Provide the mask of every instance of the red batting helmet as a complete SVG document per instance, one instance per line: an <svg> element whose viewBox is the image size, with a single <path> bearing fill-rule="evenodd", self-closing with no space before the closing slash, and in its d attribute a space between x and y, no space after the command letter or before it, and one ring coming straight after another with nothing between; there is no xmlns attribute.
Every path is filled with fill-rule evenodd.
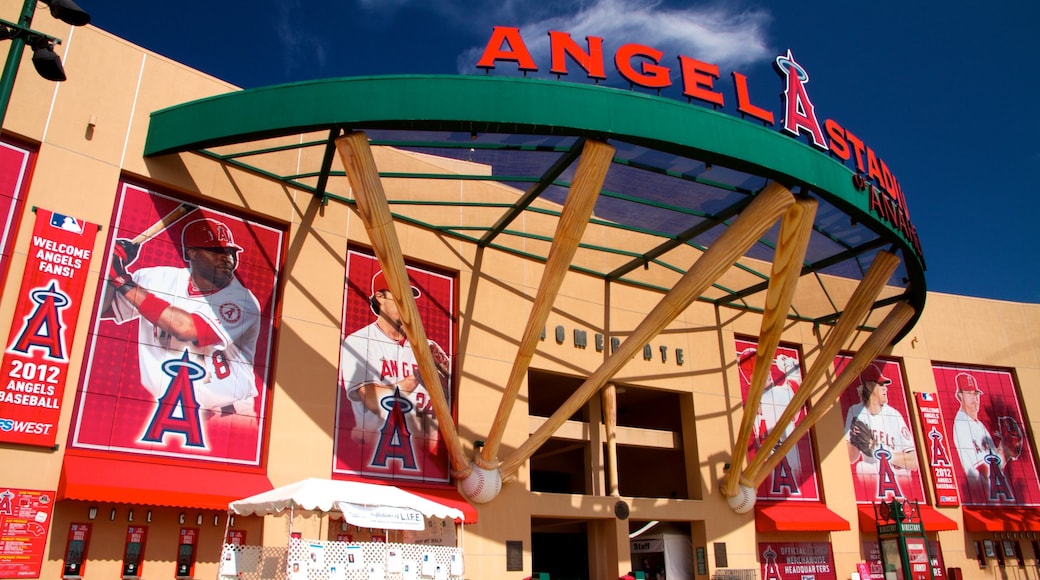
<svg viewBox="0 0 1040 580"><path fill-rule="evenodd" d="M241 247L235 244L231 230L223 223L213 219L205 218L190 222L183 228L181 243L185 260L188 260L187 252L188 248L228 248L233 249L237 252L242 251Z"/></svg>
<svg viewBox="0 0 1040 580"><path fill-rule="evenodd" d="M386 281L384 271L380 270L373 276L372 283L372 290L370 296L374 296L378 292L382 290L389 290L389 286ZM418 298L421 296L421 292L413 284L411 287L413 298Z"/></svg>

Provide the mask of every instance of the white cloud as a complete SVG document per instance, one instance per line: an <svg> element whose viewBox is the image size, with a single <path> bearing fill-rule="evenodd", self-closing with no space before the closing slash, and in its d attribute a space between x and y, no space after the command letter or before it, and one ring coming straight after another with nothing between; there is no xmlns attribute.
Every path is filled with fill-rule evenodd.
<svg viewBox="0 0 1040 580"><path fill-rule="evenodd" d="M298 15L302 14L301 0L283 0L274 4L275 12L273 23L281 50L285 77L294 77L300 70L313 68L317 63L317 70L323 69L327 59L327 52L323 43L306 32L306 28L300 24ZM305 64L300 64L301 59L312 61Z"/></svg>
<svg viewBox="0 0 1040 580"><path fill-rule="evenodd" d="M549 68L549 30L567 32L582 45L585 36L603 37L605 59L609 58L617 47L626 43L639 43L662 51L670 63L681 54L725 68L733 68L770 58L774 52L767 45L765 33L771 17L767 10L733 8L729 5L716 4L677 8L668 7L660 0L594 0L579 6L571 13L546 17L526 23L497 19L493 24L520 27L524 42L542 73ZM460 73L473 73L485 46L475 46L459 55L458 68ZM496 17L505 18L512 9L513 3L506 2ZM452 0L442 0L442 5L450 5ZM490 38L491 27L486 26Z"/></svg>

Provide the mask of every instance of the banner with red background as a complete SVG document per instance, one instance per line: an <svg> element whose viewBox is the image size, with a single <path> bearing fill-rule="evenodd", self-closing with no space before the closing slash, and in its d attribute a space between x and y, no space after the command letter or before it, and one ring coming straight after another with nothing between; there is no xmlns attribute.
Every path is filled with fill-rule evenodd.
<svg viewBox="0 0 1040 580"><path fill-rule="evenodd" d="M959 506L958 490L954 475L953 462L951 454L952 446L948 438L936 396L931 393L917 393L916 397L925 440L926 450L933 476L933 484L938 506Z"/></svg>
<svg viewBox="0 0 1040 580"><path fill-rule="evenodd" d="M0 441L52 448L55 442L62 398L67 377L69 358L98 227L94 224L80 222L73 217L38 209L14 316L0 371L3 380L0 384Z"/></svg>
<svg viewBox="0 0 1040 580"><path fill-rule="evenodd" d="M377 327L387 314L377 316L372 298L376 292L387 287L380 279L382 269L373 255L348 249L340 363L340 387L338 391L333 473L427 483L445 483L449 481L450 468L446 444L441 440L427 385L420 383L409 393L410 377L418 374L411 346L402 340L391 340ZM410 265L407 269L420 318L432 350L442 350L446 358L447 374L441 378L451 408L452 379L451 372L455 341L454 319L455 289L454 278ZM361 386L376 383L385 388L377 389L381 412L368 411L360 394Z"/></svg>
<svg viewBox="0 0 1040 580"><path fill-rule="evenodd" d="M0 141L0 282L5 281L14 239L18 226L28 182L29 173L35 154L27 149L8 143Z"/></svg>
<svg viewBox="0 0 1040 580"><path fill-rule="evenodd" d="M951 434L953 444L951 450L955 458L957 480L963 504L974 506L1040 506L1040 488L1029 429L1020 407L1015 382L1009 371L935 364L933 368L940 408L947 433Z"/></svg>
<svg viewBox="0 0 1040 580"><path fill-rule="evenodd" d="M909 408L900 362L876 359L854 380L840 398L842 415L845 420L846 446L850 454L850 464L857 503L872 504L882 500L901 498L927 503L920 471L919 455L909 420ZM854 417L868 424L875 443L869 454L857 451L848 441L850 426ZM836 372L840 374L851 359L846 356L837 356L834 363ZM870 379L880 379L888 384L871 388L865 385L876 384Z"/></svg>
<svg viewBox="0 0 1040 580"><path fill-rule="evenodd" d="M779 345L770 368L770 373L757 411L752 435L748 447L748 460L755 456L761 443L772 429L801 385L800 353L795 349ZM759 500L819 501L820 497L817 481L811 437L802 437L794 447L762 482L757 491ZM736 343L742 400L746 402L754 366L757 343L737 338ZM804 417L806 412L804 406L785 430L785 438Z"/></svg>
<svg viewBox="0 0 1040 580"><path fill-rule="evenodd" d="M0 578L39 578L45 551L55 495L53 491L43 491L0 488Z"/></svg>
<svg viewBox="0 0 1040 580"><path fill-rule="evenodd" d="M268 382L284 231L211 208L193 205L125 182L116 201L114 222L95 307L95 316L73 419L71 448L131 453L154 458L176 458L259 467L267 415ZM206 330L218 338L206 346L172 336L119 297L108 280L114 248L137 239L126 269L140 287L178 310L190 312L196 329L204 320ZM214 243L234 254L231 270L220 275L222 287L201 290L194 274L215 276L214 257L222 252L192 250L191 246L214 249ZM141 234L160 224L159 231L143 240Z"/></svg>

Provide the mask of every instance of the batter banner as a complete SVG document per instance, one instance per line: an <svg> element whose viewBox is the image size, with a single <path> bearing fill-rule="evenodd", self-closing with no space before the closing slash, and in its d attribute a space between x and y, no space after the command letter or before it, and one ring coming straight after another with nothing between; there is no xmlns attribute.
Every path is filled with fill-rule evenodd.
<svg viewBox="0 0 1040 580"><path fill-rule="evenodd" d="M825 542L771 542L758 544L759 559L761 563L763 580L837 580L835 569L832 550L830 544Z"/></svg>
<svg viewBox="0 0 1040 580"><path fill-rule="evenodd" d="M748 446L749 459L754 457L801 385L802 376L799 351L779 345L774 356L753 427L753 433ZM818 501L820 497L811 438L803 437L779 463L760 485L757 493L760 500ZM757 344L748 340L737 339L736 344L742 399L746 403L757 352ZM804 406L791 423L784 428L784 435L780 441L786 439L806 414Z"/></svg>
<svg viewBox="0 0 1040 580"><path fill-rule="evenodd" d="M937 397L931 393L917 393L916 395L929 463L932 470L934 492L939 506L959 506L958 490L954 474L954 467L951 451L952 447L949 442L946 429L943 423Z"/></svg>
<svg viewBox="0 0 1040 580"><path fill-rule="evenodd" d="M845 438L857 503L870 504L900 498L926 503L918 453L913 433L908 422L909 410L901 365L897 361L876 359L854 380L840 398L842 412L845 419ZM834 363L836 372L841 373L851 359L846 356L837 356Z"/></svg>
<svg viewBox="0 0 1040 580"><path fill-rule="evenodd" d="M1040 486L1027 422L1023 418L1013 378L1009 371L935 364L933 368L940 409L947 432L952 433L957 482L963 504L973 506L1040 506Z"/></svg>
<svg viewBox="0 0 1040 580"><path fill-rule="evenodd" d="M14 239L19 223L24 196L28 181L29 171L34 155L28 150L0 140L0 282L5 280Z"/></svg>
<svg viewBox="0 0 1040 580"><path fill-rule="evenodd" d="M56 437L62 399L67 378L70 351L75 332L98 226L80 221L72 217L38 209L8 342L0 369L0 441L53 448Z"/></svg>
<svg viewBox="0 0 1040 580"><path fill-rule="evenodd" d="M51 522L54 495L54 491L25 490L0 487L0 578L39 578L46 547L46 542Z"/></svg>
<svg viewBox="0 0 1040 580"><path fill-rule="evenodd" d="M107 246L86 363L73 417L71 447L251 466L260 466L266 421L268 380L284 231L216 210L192 205L131 184L122 184L115 208L114 227Z"/></svg>
<svg viewBox="0 0 1040 580"><path fill-rule="evenodd" d="M450 479L450 467L446 444L440 437L438 420L434 412L429 389L438 387L424 384L411 346L404 335L399 314L378 261L370 254L349 250L347 256L337 410L333 473L339 474L433 483L447 483ZM452 365L454 346L455 283L452 277L417 267L407 267L411 290L451 409Z"/></svg>

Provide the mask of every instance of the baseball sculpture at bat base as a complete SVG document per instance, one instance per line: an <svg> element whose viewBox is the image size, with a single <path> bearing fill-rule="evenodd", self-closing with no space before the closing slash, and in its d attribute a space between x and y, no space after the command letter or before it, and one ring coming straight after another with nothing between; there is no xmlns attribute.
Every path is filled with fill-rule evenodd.
<svg viewBox="0 0 1040 580"><path fill-rule="evenodd" d="M463 479L461 484L463 495L472 502L479 503L487 503L496 498L501 489L502 481L500 472L496 469L491 470L482 468L475 464L471 464L472 469L470 475Z"/></svg>
<svg viewBox="0 0 1040 580"><path fill-rule="evenodd" d="M742 485L739 485L736 495L727 498L728 505L738 514L743 514L749 512L755 505L757 498L757 494L754 488Z"/></svg>

